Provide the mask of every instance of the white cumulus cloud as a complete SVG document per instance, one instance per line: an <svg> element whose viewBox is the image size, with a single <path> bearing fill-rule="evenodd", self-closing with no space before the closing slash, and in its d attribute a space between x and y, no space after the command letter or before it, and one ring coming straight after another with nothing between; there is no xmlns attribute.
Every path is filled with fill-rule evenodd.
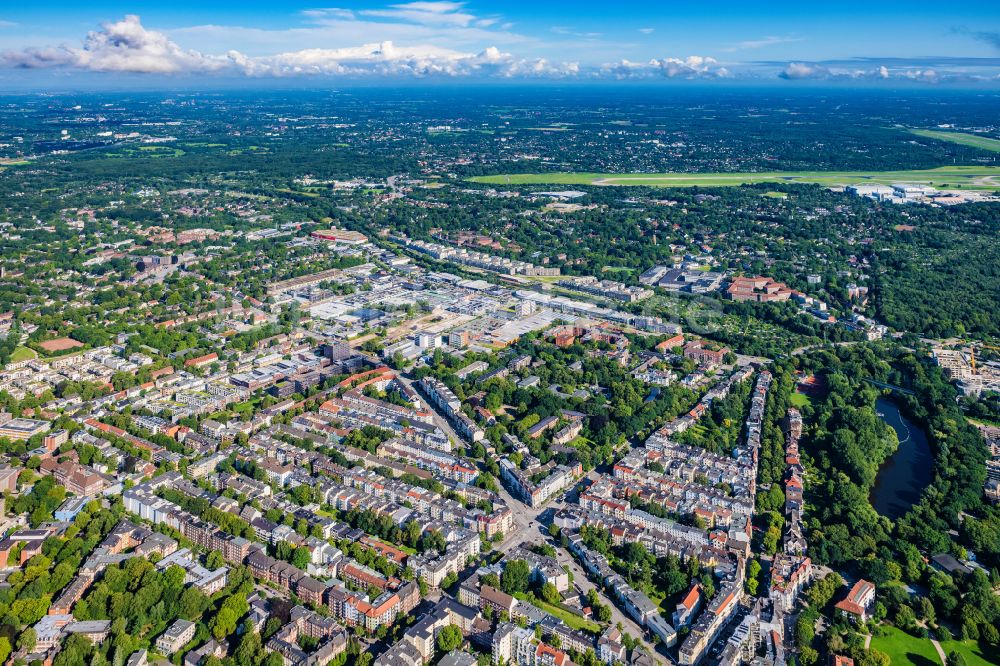
<svg viewBox="0 0 1000 666"><path fill-rule="evenodd" d="M103 24L100 30L89 33L81 47L65 46L8 51L2 54L2 61L9 66L27 68L65 68L91 71L160 74L204 73L208 72L279 77L318 75L345 76L464 76L477 75L497 77L558 77L575 76L580 72L578 63L552 62L542 58L532 59L517 58L492 45L477 52L456 50L431 44L415 45L399 45L390 40L356 46L329 48L310 48L264 56L251 56L234 49L223 55L210 55L182 48L162 33L144 28L138 16L130 15L120 21ZM460 3L416 2L405 5L406 11L453 14ZM325 14L338 14L340 10L324 9Z"/></svg>
<svg viewBox="0 0 1000 666"><path fill-rule="evenodd" d="M931 68L903 67L890 68L884 65L866 69L813 63L792 62L788 64L778 75L789 80L801 80L860 81L864 80L875 81L909 81L930 84L963 80L980 80L978 77L952 72L944 75Z"/></svg>
<svg viewBox="0 0 1000 666"><path fill-rule="evenodd" d="M808 79L823 79L828 78L831 74L829 69L820 65L797 62L787 64L786 68L778 75L782 78L791 80Z"/></svg>
<svg viewBox="0 0 1000 666"><path fill-rule="evenodd" d="M471 14L464 2L445 0L419 0L359 9L331 7L308 9L299 13L308 26L279 29L208 25L174 29L168 33L146 28L136 14L102 24L77 44L9 49L0 53L0 67L32 69L47 68L93 72L165 75L208 75L266 77L333 76L628 79L720 79L734 77L778 76L787 80L882 81L940 84L994 80L995 67L983 74L972 69L958 70L934 61L887 59L888 66L869 58L819 62L721 62L712 57L699 55L630 60L626 58L602 64L596 55L597 33L579 33L568 27L553 26L552 32L576 38L574 45L557 44L510 32L511 25L496 17ZM583 50L594 59L585 64L548 58L544 47ZM771 36L741 43L740 48L757 48L798 39ZM213 54L183 46L177 42L216 45ZM255 55L244 51L247 44L258 50ZM653 28L639 28L639 33L650 34ZM619 50L635 45L618 45Z"/></svg>
<svg viewBox="0 0 1000 666"><path fill-rule="evenodd" d="M229 59L223 56L209 56L193 50L185 50L170 40L162 33L145 29L136 15L127 15L121 21L104 23L100 30L89 32L81 47L67 47L31 48L18 51L8 51L3 54L3 60L9 65L28 68L47 67L70 67L103 72L168 73L213 71L226 68L229 64Z"/></svg>
<svg viewBox="0 0 1000 666"><path fill-rule="evenodd" d="M668 78L683 78L687 79L702 78L725 78L731 75L729 70L712 57L693 55L682 59L674 57L655 59L643 62L635 62L624 59L620 61L603 65L600 69L600 73L621 79L661 76Z"/></svg>

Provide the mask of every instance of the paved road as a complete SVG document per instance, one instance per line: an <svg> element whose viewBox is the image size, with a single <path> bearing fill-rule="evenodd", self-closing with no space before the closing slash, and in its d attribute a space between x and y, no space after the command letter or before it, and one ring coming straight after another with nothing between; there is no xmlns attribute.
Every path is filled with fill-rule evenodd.
<svg viewBox="0 0 1000 666"><path fill-rule="evenodd" d="M560 547L557 550L557 559L561 565L568 566L573 575L574 583L585 596L592 590L597 590L601 603L610 607L612 615L611 623L615 625L621 624L622 630L641 640L648 651L652 652L652 648L643 640L645 632L636 622L622 612L617 605L606 596L603 591L597 588L574 558L564 549Z"/></svg>
<svg viewBox="0 0 1000 666"><path fill-rule="evenodd" d="M506 554L524 544L531 545L547 542L556 547L557 557L560 564L568 566L573 573L574 583L586 595L591 589L596 590L602 603L611 609L613 625L621 624L623 630L636 638L649 654L666 657L663 646L658 653L645 639L645 630L629 617L590 580L586 573L566 550L548 535L548 525L553 514L565 506L563 497L557 498L539 507L531 507L514 498L501 483L498 494L512 511L514 526L502 542L495 546L496 551ZM454 430L447 419L425 400L435 424L456 442L466 442ZM412 380L397 373L401 381L412 390L416 390ZM584 478L594 479L599 475L596 469Z"/></svg>

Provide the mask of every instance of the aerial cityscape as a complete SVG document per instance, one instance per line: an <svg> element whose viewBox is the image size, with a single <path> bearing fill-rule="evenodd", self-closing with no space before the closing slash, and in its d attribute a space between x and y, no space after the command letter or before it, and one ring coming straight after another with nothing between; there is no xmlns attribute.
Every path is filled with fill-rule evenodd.
<svg viewBox="0 0 1000 666"><path fill-rule="evenodd" d="M791 3L608 7L597 3L365 2L336 8L252 3L69 3L0 7L0 664L46 666L1000 666L1000 7L974 2L943 10L925 3L844 4L823 10Z"/></svg>

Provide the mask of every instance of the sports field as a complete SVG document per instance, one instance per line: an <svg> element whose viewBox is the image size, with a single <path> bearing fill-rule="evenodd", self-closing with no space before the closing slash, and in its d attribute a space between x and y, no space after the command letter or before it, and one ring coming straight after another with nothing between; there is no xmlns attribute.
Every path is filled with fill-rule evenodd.
<svg viewBox="0 0 1000 666"><path fill-rule="evenodd" d="M757 183L789 183L839 186L864 183L873 184L911 183L932 185L941 189L961 189L994 190L1000 189L1000 167L980 166L953 166L925 170L879 171L825 171L742 173L660 173L638 174L584 173L539 173L505 174L470 178L472 182L497 185L578 185L692 187L734 186Z"/></svg>
<svg viewBox="0 0 1000 666"><path fill-rule="evenodd" d="M950 142L966 146L978 148L993 152L1000 152L1000 140L975 134L956 132L931 130L911 129L910 132L916 135Z"/></svg>

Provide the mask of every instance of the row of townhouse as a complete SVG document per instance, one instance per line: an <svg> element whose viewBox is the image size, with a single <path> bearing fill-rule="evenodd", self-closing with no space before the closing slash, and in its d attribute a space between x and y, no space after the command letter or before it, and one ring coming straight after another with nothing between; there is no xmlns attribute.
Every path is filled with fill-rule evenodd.
<svg viewBox="0 0 1000 666"><path fill-rule="evenodd" d="M387 479L370 470L344 470L341 482L342 486L358 490L366 494L390 500L400 505L407 504L412 508L410 512L446 523L459 525L466 529L486 532L488 528L506 534L513 526L513 512L498 499L493 502L493 510L490 515L478 508L468 508L455 500L443 497L429 490L412 485L397 479ZM338 500L341 504L348 505L344 500ZM328 503L335 504L330 496Z"/></svg>
<svg viewBox="0 0 1000 666"><path fill-rule="evenodd" d="M735 502L718 491L695 485L678 487L674 484L666 487L674 493L662 492L664 485L658 485L652 488L638 485L633 481L602 477L579 495L580 506L584 509L614 517L625 523L646 529L677 533L680 529L685 534L703 533L706 529L712 539L719 538L719 534L725 534L730 541L740 543L738 550L744 550L749 542L752 506L746 501ZM678 525L673 519L655 516L644 510L631 508L637 497L640 506L658 506L666 510L670 516L682 515L700 519L703 529Z"/></svg>
<svg viewBox="0 0 1000 666"><path fill-rule="evenodd" d="M737 560L735 567L721 585L715 596L692 626L688 636L681 645L678 654L678 661L683 666L694 666L702 660L707 650L726 626L739 607L744 595L745 562L742 558Z"/></svg>
<svg viewBox="0 0 1000 666"><path fill-rule="evenodd" d="M458 530L450 535L445 553L437 554L432 551L409 558L409 563L418 577L422 577L429 586L438 587L450 574L458 574L480 553L481 541L476 533L465 530Z"/></svg>
<svg viewBox="0 0 1000 666"><path fill-rule="evenodd" d="M805 471L800 459L799 445L798 441L802 431L802 418L800 412L794 408L789 408L786 418L786 444L785 459L786 467L784 484L785 496L785 532L783 540L783 551L787 554L800 556L806 553L808 547L802 515L804 504L803 496Z"/></svg>
<svg viewBox="0 0 1000 666"><path fill-rule="evenodd" d="M694 514L697 509L710 509L713 513L713 520L723 525L738 516L749 516L754 506L749 498L736 497L720 489L698 483L680 481L650 469L632 466L634 462L623 459L613 467L613 477L602 477L598 484L588 490L589 494L596 496L605 496L628 501L634 494L645 504L658 504L671 513L682 514Z"/></svg>
<svg viewBox="0 0 1000 666"><path fill-rule="evenodd" d="M560 274L559 268L540 267L532 264L508 258L495 256L462 248L457 248L436 243L406 238L404 241L409 248L429 255L436 259L465 265L505 275L548 276L556 276Z"/></svg>
<svg viewBox="0 0 1000 666"><path fill-rule="evenodd" d="M266 643L267 650L280 654L286 664L297 666L325 666L347 650L349 639L348 633L332 618L325 617L302 606L294 606L290 613L289 621L278 630ZM315 649L307 653L300 646L300 640L305 637L318 641Z"/></svg>
<svg viewBox="0 0 1000 666"><path fill-rule="evenodd" d="M363 626L372 631L383 625L391 624L400 613L408 613L419 601L419 590L415 583L400 584L396 581L386 585L386 590L373 600L361 593L352 593L316 579L289 563L270 557L261 544L230 535L155 495L155 488L170 484L171 474L167 474L133 488L125 493L125 509L147 519L173 527L202 548L220 551L226 560L235 563L246 563L254 576L294 593L305 602L329 607L336 617L349 624ZM360 582L351 577L352 571L348 566L340 566L340 573L352 582Z"/></svg>
<svg viewBox="0 0 1000 666"><path fill-rule="evenodd" d="M504 457L500 461L501 481L505 483L512 494L525 503L533 507L540 506L572 485L583 473L581 464L577 462L571 465L553 465L549 466L550 472L536 484L529 475L529 470L523 470L508 458ZM543 467L534 471L544 471Z"/></svg>
<svg viewBox="0 0 1000 666"><path fill-rule="evenodd" d="M813 571L810 558L794 556L779 552L773 559L770 572L770 584L769 597L776 608L784 612L791 611L800 592L813 579Z"/></svg>
<svg viewBox="0 0 1000 666"><path fill-rule="evenodd" d="M379 457L399 459L422 469L433 472L437 476L465 483L472 483L478 477L479 471L473 464L455 456L439 451L429 450L415 442L411 442L404 439L394 438L383 443L379 446L376 453Z"/></svg>
<svg viewBox="0 0 1000 666"><path fill-rule="evenodd" d="M374 661L374 666L421 666L430 662L435 655L437 634L447 626L454 626L460 629L465 637L476 637L487 634L490 629L489 623L475 610L462 605L447 597L443 597L434 607L407 630L400 639Z"/></svg>
<svg viewBox="0 0 1000 666"><path fill-rule="evenodd" d="M523 547L518 547L508 553L504 561L509 562L516 560L523 560L527 562L530 568L531 580L541 585L551 583L560 593L568 591L570 586L569 575L558 562L556 558L540 554Z"/></svg>
<svg viewBox="0 0 1000 666"><path fill-rule="evenodd" d="M637 447L618 462L615 476L626 479L628 474L637 474L644 469L649 477L649 466L655 467L659 476L690 484L699 481L701 485L713 486L725 484L732 489L730 496L747 498L753 480L747 465L749 461L742 457L742 451L738 448L729 456L715 454L700 448L683 445L669 439L661 439L653 442L654 446Z"/></svg>
<svg viewBox="0 0 1000 666"><path fill-rule="evenodd" d="M444 536L447 546L444 554L430 552L408 558L407 562L417 575L424 578L428 585L437 587L450 574L456 574L464 568L468 559L478 556L482 543L477 530L478 520L474 521L471 528L459 526L455 520L457 516L448 511L439 514L440 498L435 495L433 500L421 502L420 498L423 493L397 495L379 481L381 477L359 473L344 476L345 486L328 480L320 484L320 491L329 503L342 511L367 510L377 514L390 516L400 526L414 520L418 521L423 532L438 531ZM403 506L402 501L411 502L413 509Z"/></svg>
<svg viewBox="0 0 1000 666"><path fill-rule="evenodd" d="M445 498L431 491L394 479L386 478L370 470L328 467L329 477L312 477L305 479L313 483L322 503L329 504L342 511L368 510L380 515L387 515L400 526L412 520L418 520L423 531L437 530L443 534L448 545L444 555L427 554L411 559L410 564L430 585L437 585L451 573L458 573L469 559L478 555L481 544L478 533L482 532L488 536L505 533L513 526L513 513L498 500L490 515L479 509L468 509L457 501ZM297 447L278 445L276 455L290 457L296 456ZM311 463L315 469L319 454L311 452Z"/></svg>
<svg viewBox="0 0 1000 666"><path fill-rule="evenodd" d="M162 557L169 557L177 549L177 543L171 538L122 519L91 553L82 565L76 576L61 592L49 607L49 614L70 614L74 605L85 593L103 570L108 566L117 564L132 557L147 557L155 553Z"/></svg>
<svg viewBox="0 0 1000 666"><path fill-rule="evenodd" d="M747 432L746 439L746 448L753 452L755 463L757 458L757 453L760 449L762 429L767 396L772 380L772 374L764 369L758 376L751 399L750 407L746 423Z"/></svg>
<svg viewBox="0 0 1000 666"><path fill-rule="evenodd" d="M746 366L738 368L726 378L717 383L701 397L698 404L687 414L681 416L669 422L653 433L644 443L647 448L656 448L660 446L673 435L683 431L695 424L698 420L708 409L715 400L725 398L735 385L749 378L753 372L753 367Z"/></svg>
<svg viewBox="0 0 1000 666"><path fill-rule="evenodd" d="M474 443L485 439L485 431L461 410L461 402L453 392L441 381L428 375L420 381L419 386L428 397L431 403L443 411L460 435Z"/></svg>
<svg viewBox="0 0 1000 666"><path fill-rule="evenodd" d="M585 525L605 528L609 532L613 544L617 546L633 542L640 543L651 553L658 557L670 555L685 561L691 557L708 567L714 567L731 560L732 543L724 534L717 532L709 534L696 529L678 525L667 531L646 528L633 524L623 524L621 520L609 515L575 507L556 513L554 521L561 529L578 530Z"/></svg>
<svg viewBox="0 0 1000 666"><path fill-rule="evenodd" d="M443 431L431 422L430 412L419 411L420 419L409 415L406 409L386 402L361 395L358 399L350 400L345 398L331 397L320 405L318 416L331 420L336 420L345 427L358 428L371 425L388 430L434 449L447 452L451 450L451 441ZM317 423L308 423L308 427L316 429ZM301 425L306 425L306 420L302 419ZM409 409L415 415L419 413Z"/></svg>
<svg viewBox="0 0 1000 666"><path fill-rule="evenodd" d="M172 489L209 501L214 508L230 513L247 522L254 529L257 542L273 545L284 542L296 547L305 546L311 553L311 561L313 565L333 571L343 555L326 540L335 538L356 540L364 535L363 531L352 528L347 524L317 514L286 499L262 495L254 496L261 509L248 503L241 506L238 501L222 495L215 495L181 479L171 485ZM313 533L317 530L321 538L314 536L302 537L288 525L275 523L265 518L262 512L274 508L292 516L293 520L305 520ZM218 481L225 476L225 482L218 484L227 487L239 487L240 475L219 475L212 480Z"/></svg>
<svg viewBox="0 0 1000 666"><path fill-rule="evenodd" d="M702 660L707 650L725 628L739 606L744 594L746 551L736 556L735 565L722 583L718 592L695 622L678 652L679 663L683 666L694 666ZM734 452L734 456L752 477L744 490L751 499L756 491L756 474L767 395L772 381L772 374L764 370L759 373L751 395L750 406L746 422L746 437L743 445ZM796 596L811 576L811 566L807 558L803 560L776 559L770 592L772 603L779 612L793 604Z"/></svg>
<svg viewBox="0 0 1000 666"><path fill-rule="evenodd" d="M668 647L674 645L677 640L676 630L664 619L656 605L642 592L633 588L625 579L613 569L604 556L589 548L577 530L567 530L568 547L571 553L578 558L587 572L601 583L604 587L619 604L625 613L631 617L640 625L658 636Z"/></svg>

